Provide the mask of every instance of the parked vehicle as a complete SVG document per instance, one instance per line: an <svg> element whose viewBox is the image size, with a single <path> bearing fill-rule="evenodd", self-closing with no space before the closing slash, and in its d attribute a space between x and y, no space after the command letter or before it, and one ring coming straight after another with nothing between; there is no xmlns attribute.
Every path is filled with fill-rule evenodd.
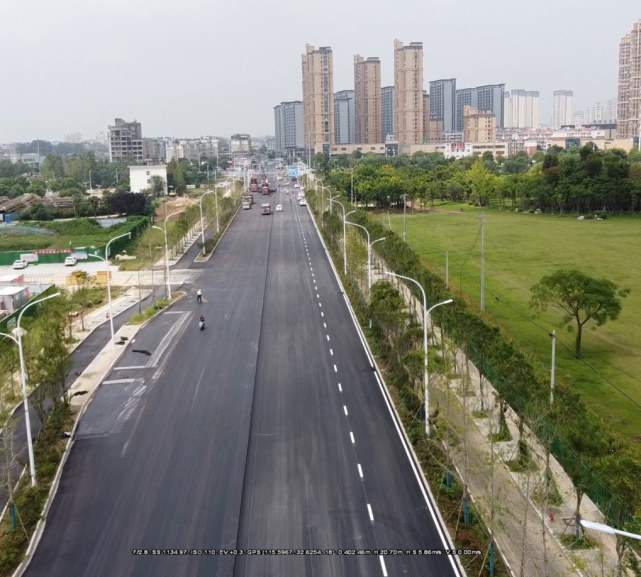
<svg viewBox="0 0 641 577"><path fill-rule="evenodd" d="M69 256L65 259L64 264L66 266L75 266L77 263L77 258L74 256Z"/></svg>
<svg viewBox="0 0 641 577"><path fill-rule="evenodd" d="M271 204L267 203L263 203L261 209L261 214L264 215L270 215L271 213Z"/></svg>
<svg viewBox="0 0 641 577"><path fill-rule="evenodd" d="M28 264L29 264L27 260L21 259L17 259L19 260L14 261L13 266L14 269L23 269L27 268Z"/></svg>

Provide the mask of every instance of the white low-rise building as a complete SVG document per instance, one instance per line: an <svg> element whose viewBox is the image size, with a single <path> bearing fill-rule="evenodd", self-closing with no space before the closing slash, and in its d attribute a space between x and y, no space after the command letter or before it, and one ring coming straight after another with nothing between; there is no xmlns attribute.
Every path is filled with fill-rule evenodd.
<svg viewBox="0 0 641 577"><path fill-rule="evenodd" d="M151 186L151 178L154 176L160 176L164 182L164 195L168 195L167 174L167 165L154 165L150 166L129 166L130 186L130 192L139 193Z"/></svg>

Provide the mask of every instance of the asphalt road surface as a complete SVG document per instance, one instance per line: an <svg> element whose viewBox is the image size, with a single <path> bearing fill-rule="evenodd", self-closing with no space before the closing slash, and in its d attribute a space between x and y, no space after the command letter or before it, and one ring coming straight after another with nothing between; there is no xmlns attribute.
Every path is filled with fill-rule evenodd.
<svg viewBox="0 0 641 577"><path fill-rule="evenodd" d="M26 574L32 576L283 576L460 575L451 557L443 555L312 554L329 550L428 549L444 550L443 530L435 518L358 335L306 209L282 191L269 196L272 204L282 203L284 211L263 217L258 209L261 197L250 211L240 211L210 262L191 266L203 270L197 285L185 287L190 295L152 322L140 333L103 384L83 417L39 546ZM134 554L133 551L221 550L303 550L303 555ZM203 313L208 327L199 332L196 319ZM205 302L197 306L194 293L200 286Z"/></svg>

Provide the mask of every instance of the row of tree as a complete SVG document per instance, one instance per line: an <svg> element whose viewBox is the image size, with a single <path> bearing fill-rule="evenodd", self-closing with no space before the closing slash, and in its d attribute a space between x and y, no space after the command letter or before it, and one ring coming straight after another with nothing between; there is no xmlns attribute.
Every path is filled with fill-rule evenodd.
<svg viewBox="0 0 641 577"><path fill-rule="evenodd" d="M332 185L344 192L352 193L352 172L354 200L378 207L401 203L404 198L430 203L438 199L456 202L468 202L484 206L494 203L530 210L538 209L551 212L629 212L641 210L641 153L634 151L628 154L618 149L602 151L589 143L581 148L562 149L555 146L546 153L538 152L530 158L523 152L508 158L495 160L490 152L457 160L446 159L440 154L417 153L413 156L406 155L390 158L368 155L359 159L339 157L332 167L323 154L316 155L315 160L318 169ZM340 170L348 164L351 170Z"/></svg>

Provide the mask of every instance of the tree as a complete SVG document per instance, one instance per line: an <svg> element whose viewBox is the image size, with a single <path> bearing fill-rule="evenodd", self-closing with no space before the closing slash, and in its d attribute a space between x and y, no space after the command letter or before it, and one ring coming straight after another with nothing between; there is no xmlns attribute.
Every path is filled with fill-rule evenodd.
<svg viewBox="0 0 641 577"><path fill-rule="evenodd" d="M148 199L145 195L127 192L121 192L109 196L106 200L107 205L110 211L122 215L143 215L147 214L149 207Z"/></svg>
<svg viewBox="0 0 641 577"><path fill-rule="evenodd" d="M41 166L40 172L42 177L49 180L56 179L62 179L65 175L65 168L63 158L58 154L51 154L45 158Z"/></svg>
<svg viewBox="0 0 641 577"><path fill-rule="evenodd" d="M166 182L163 177L158 175L151 176L149 189L150 193L153 198L158 198L164 195L166 188Z"/></svg>
<svg viewBox="0 0 641 577"><path fill-rule="evenodd" d="M545 276L535 285L531 288L532 296L530 307L544 312L551 305L561 310L564 314L562 318L562 326L568 326L571 321L576 321L576 332L575 351L577 356L581 358L581 343L583 327L592 320L600 327L609 320L616 320L622 309L621 298L625 298L630 293L629 289L618 290L618 286L606 279L597 279L584 274L577 270L565 270L561 269L549 276Z"/></svg>

